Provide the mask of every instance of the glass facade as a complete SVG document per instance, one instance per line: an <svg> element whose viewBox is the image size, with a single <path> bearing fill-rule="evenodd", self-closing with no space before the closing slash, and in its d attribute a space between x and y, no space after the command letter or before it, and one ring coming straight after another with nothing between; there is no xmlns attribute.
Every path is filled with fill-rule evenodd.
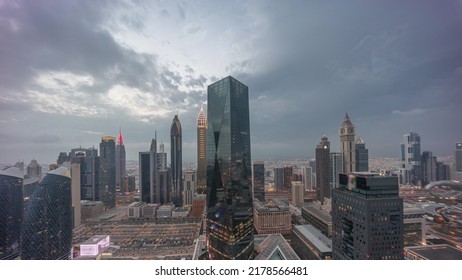
<svg viewBox="0 0 462 280"><path fill-rule="evenodd" d="M208 201L207 220L207 240L210 259L251 259L254 245L253 238L253 226L251 184L251 162L250 137L248 87L230 76L208 86L208 103L207 156L207 197Z"/></svg>
<svg viewBox="0 0 462 280"><path fill-rule="evenodd" d="M61 167L48 173L39 184L37 190L32 197L25 217L22 226L21 255L21 259L34 260L50 260L69 259L72 246L72 222L71 185L71 180L68 169L64 167Z"/></svg>
<svg viewBox="0 0 462 280"><path fill-rule="evenodd" d="M265 201L265 172L264 163L254 163L253 168L253 185L254 199L257 199L263 202Z"/></svg>
<svg viewBox="0 0 462 280"><path fill-rule="evenodd" d="M100 170L99 175L100 179L99 190L99 196L100 200L104 203L105 207L111 208L115 207L116 201L116 168L115 164L116 160L115 153L115 137L105 136L102 140L100 144Z"/></svg>
<svg viewBox="0 0 462 280"><path fill-rule="evenodd" d="M0 259L10 259L14 258L19 254L20 244L21 224L23 216L23 176L19 168L13 167L8 167L0 171Z"/></svg>
<svg viewBox="0 0 462 280"><path fill-rule="evenodd" d="M177 115L176 114L172 122L170 135L171 139L171 160L172 186L172 195L173 203L178 206L182 205L182 195L183 191L182 176L182 133L181 124Z"/></svg>

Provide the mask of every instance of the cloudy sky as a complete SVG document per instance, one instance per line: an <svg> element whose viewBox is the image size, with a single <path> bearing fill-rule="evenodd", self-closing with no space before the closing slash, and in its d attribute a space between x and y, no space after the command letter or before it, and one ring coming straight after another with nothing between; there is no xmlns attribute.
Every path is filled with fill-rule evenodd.
<svg viewBox="0 0 462 280"><path fill-rule="evenodd" d="M444 156L452 154L457 141L462 139L462 1L400 1L307 1L100 1L0 1L0 162L8 163L35 158L43 164L55 161L59 152L76 147L98 147L101 135L116 135L121 126L124 135L128 159L137 159L139 151L148 150L155 131L169 150L169 128L175 114L179 113L183 129L184 161L194 161L196 150L195 122L201 103L206 103L206 86L230 74L249 86L250 99L252 159L310 159L323 133L331 139L333 151L339 148L338 129L347 111L356 127L357 134L365 140L371 156L398 156L401 136L412 129L422 136L422 149Z"/></svg>

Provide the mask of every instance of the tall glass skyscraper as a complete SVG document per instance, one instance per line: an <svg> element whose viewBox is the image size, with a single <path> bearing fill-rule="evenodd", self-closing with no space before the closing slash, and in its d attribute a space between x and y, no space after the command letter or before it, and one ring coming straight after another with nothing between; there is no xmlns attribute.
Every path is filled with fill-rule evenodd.
<svg viewBox="0 0 462 280"><path fill-rule="evenodd" d="M69 259L72 246L72 226L71 179L69 169L64 167L60 167L47 174L39 184L36 191L32 197L22 225L21 255L21 259L50 260Z"/></svg>
<svg viewBox="0 0 462 280"><path fill-rule="evenodd" d="M265 173L264 162L260 161L262 162L254 162L253 167L253 195L255 199L259 199L262 202L266 201L265 200Z"/></svg>
<svg viewBox="0 0 462 280"><path fill-rule="evenodd" d="M367 172L369 171L368 158L369 160L368 154L368 150L365 145L366 145L363 139L362 138L358 138L355 143L356 163L356 172Z"/></svg>
<svg viewBox="0 0 462 280"><path fill-rule="evenodd" d="M409 133L404 135L401 144L401 158L402 162L400 172L400 184L409 184L416 185L420 183L421 177L421 152L420 135L414 132Z"/></svg>
<svg viewBox="0 0 462 280"><path fill-rule="evenodd" d="M99 174L100 178L99 193L99 199L104 202L105 207L111 208L115 207L116 201L116 168L115 164L116 160L115 153L115 137L110 136L106 136L101 138L100 149L100 170Z"/></svg>
<svg viewBox="0 0 462 280"><path fill-rule="evenodd" d="M330 169L329 165L330 161L329 154L330 156L330 141L328 141L328 137L325 135L321 138L321 142L316 146L315 154L316 158L316 186L317 200L323 203L325 197L330 198L330 193L329 174Z"/></svg>
<svg viewBox="0 0 462 280"><path fill-rule="evenodd" d="M177 115L176 114L172 122L170 134L171 140L171 159L172 181L172 197L174 204L179 206L183 204L182 201L183 184L182 183L182 131L181 124Z"/></svg>
<svg viewBox="0 0 462 280"><path fill-rule="evenodd" d="M0 170L0 259L12 259L18 256L20 247L21 225L23 214L23 182L24 172L16 167L8 167Z"/></svg>
<svg viewBox="0 0 462 280"><path fill-rule="evenodd" d="M115 156L116 160L115 165L116 170L115 172L116 180L116 186L122 190L123 189L124 179L126 175L126 154L123 137L120 129L117 139L117 143L115 152Z"/></svg>
<svg viewBox="0 0 462 280"><path fill-rule="evenodd" d="M251 259L254 245L253 236L253 208L251 190L251 156L248 87L232 77L229 76L208 86L208 98L207 161L207 197L208 201L207 220L207 243L210 259Z"/></svg>

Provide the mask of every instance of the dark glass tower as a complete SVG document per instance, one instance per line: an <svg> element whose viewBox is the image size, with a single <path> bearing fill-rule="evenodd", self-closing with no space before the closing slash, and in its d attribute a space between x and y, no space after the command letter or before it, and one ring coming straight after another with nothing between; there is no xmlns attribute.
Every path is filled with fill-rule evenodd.
<svg viewBox="0 0 462 280"><path fill-rule="evenodd" d="M12 259L18 256L20 247L21 225L23 214L23 171L22 173L18 167L8 167L0 170L0 259Z"/></svg>
<svg viewBox="0 0 462 280"><path fill-rule="evenodd" d="M100 158L98 155L98 150L93 148L86 149L84 148L75 148L77 149L72 149L70 154L71 162L80 164L80 177L81 188L80 192L81 200L99 201L99 180L100 162Z"/></svg>
<svg viewBox="0 0 462 280"><path fill-rule="evenodd" d="M366 148L364 140L362 138L358 138L355 143L356 163L356 172L367 172L369 171L368 158L368 149Z"/></svg>
<svg viewBox="0 0 462 280"><path fill-rule="evenodd" d="M72 246L72 224L71 181L69 169L64 167L60 167L47 174L39 184L36 191L33 195L24 219L22 226L21 259L33 260L50 260L69 259Z"/></svg>
<svg viewBox="0 0 462 280"><path fill-rule="evenodd" d="M140 201L148 203L156 203L158 200L158 196L156 190L156 175L158 171L156 167L156 159L157 143L156 138L152 139L150 151L144 152L140 152L139 155L140 189Z"/></svg>
<svg viewBox="0 0 462 280"><path fill-rule="evenodd" d="M339 187L332 190L332 253L334 259L351 259L398 260L403 259L403 200L399 196L399 186L397 177L386 177L368 173L339 174Z"/></svg>
<svg viewBox="0 0 462 280"><path fill-rule="evenodd" d="M329 143L328 138L325 134L321 139L321 141L316 147L315 156L316 154L316 182L317 200L323 203L325 197L330 198L330 190L329 177L330 169L329 165L330 161L330 141Z"/></svg>
<svg viewBox="0 0 462 280"><path fill-rule="evenodd" d="M262 202L266 201L265 200L265 173L264 162L255 162L253 165L253 192L254 198L259 200Z"/></svg>
<svg viewBox="0 0 462 280"><path fill-rule="evenodd" d="M100 145L100 170L99 174L100 178L99 191L99 196L100 200L104 203L105 207L111 208L115 207L116 201L116 187L115 148L115 137L110 136L102 137Z"/></svg>
<svg viewBox="0 0 462 280"><path fill-rule="evenodd" d="M179 206L183 204L182 201L183 184L182 183L182 133L181 124L176 114L172 122L170 134L171 140L171 161L172 183L172 197L174 204Z"/></svg>
<svg viewBox="0 0 462 280"><path fill-rule="evenodd" d="M254 245L253 238L253 207L251 193L251 158L249 112L248 87L230 76L208 86L208 97L207 162L207 245L210 259L249 259L252 255Z"/></svg>
<svg viewBox="0 0 462 280"><path fill-rule="evenodd" d="M117 188L123 189L124 179L126 175L126 154L123 137L122 136L121 129L117 138L117 143L115 152L115 156L116 160L115 164L116 172L115 170L116 178L116 184Z"/></svg>

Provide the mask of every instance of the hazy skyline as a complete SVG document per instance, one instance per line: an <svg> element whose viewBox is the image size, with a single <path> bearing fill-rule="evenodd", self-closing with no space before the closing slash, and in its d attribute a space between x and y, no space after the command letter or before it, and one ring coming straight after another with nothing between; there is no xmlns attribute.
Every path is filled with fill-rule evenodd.
<svg viewBox="0 0 462 280"><path fill-rule="evenodd" d="M436 155L453 155L456 142L462 142L461 118L462 112L462 1L234 1L125 1L121 2L87 1L0 1L0 137L1 163L8 163L35 158L41 163L55 162L60 151L69 152L73 147L99 147L101 136L109 135L116 136L121 126L128 160L136 160L139 152L148 150L155 131L168 152L171 120L177 112L183 128L183 162L193 162L196 157L196 119L201 104L206 102L207 85L231 74L249 87L252 159L313 159L316 145L324 133L330 138L332 151L339 151L338 130L347 111L356 128L356 136L364 138L371 157L386 156L399 157L401 136L412 129L422 137L422 151L429 150Z"/></svg>

